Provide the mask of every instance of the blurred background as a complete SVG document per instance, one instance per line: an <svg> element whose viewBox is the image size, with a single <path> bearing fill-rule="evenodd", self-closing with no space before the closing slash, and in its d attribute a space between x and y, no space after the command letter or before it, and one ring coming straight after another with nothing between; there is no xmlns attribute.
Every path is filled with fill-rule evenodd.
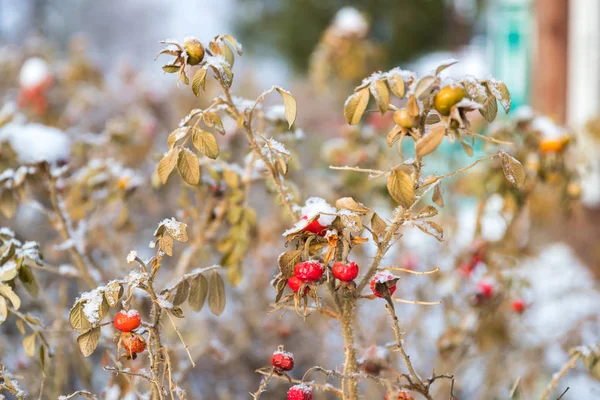
<svg viewBox="0 0 600 400"><path fill-rule="evenodd" d="M511 113L499 115L498 132L540 117L536 130L570 132L576 154L552 171L564 185L558 191L546 175L527 212L528 247L506 263L528 268L527 283L517 287L531 305L526 323L512 316L499 321L467 320L471 332L486 324L494 333L478 341L478 354L439 360L437 352L448 340L452 347L465 339L452 318L440 311L405 311L417 364L423 371L435 361L440 370L459 365L460 399L505 398L516 376L533 376L525 385L536 394L568 358L569 347L599 341L600 211L600 0L177 0L0 0L0 115L18 110L27 121L57 127L75 144L71 151L74 165L85 166L88 151L106 137L110 145L92 154L117 159L125 169L114 174L139 176L137 194L119 199L131 206L131 220L119 221L124 237L109 244L121 262L129 249L145 247L159 219L178 214L182 201L166 201L176 197L175 183L159 190L151 185L151 176L166 145L166 137L192 108L201 107L219 93L214 83L199 98L175 85L175 77L162 71L163 59L155 60L162 40L195 36L205 43L218 34L232 33L244 47L244 56L236 57L234 93L250 100L274 84L291 90L298 102L297 143L292 146L300 163L291 173L302 199L315 194L330 200L342 192L390 213L390 204L384 200L385 187L364 183L359 175L329 172L327 165L358 165L370 168L389 167L390 151L382 140L392 124L390 115L370 114L361 128L348 128L343 118L343 103L362 79L377 71L399 67L424 75L446 60L454 57L461 62L443 73L449 78L492 76L506 83L513 99ZM268 284L275 270L274 260L283 249L280 233L287 228L282 221L263 225L256 239L271 244L252 253L246 274L225 315L217 320L203 314L180 328L202 342L191 347L202 361L194 371L183 367L181 376L194 398L239 399L258 386L254 369L264 366L264 357L281 341L298 355L298 366L311 367L315 351L326 355L331 343L340 343L340 337L325 325L309 319L308 326L321 334L317 340L304 330L296 314L279 321L275 315L265 315L274 294ZM492 172L476 170L472 180L454 181L448 214L443 215L454 238L446 247L408 232L391 260L425 270L438 266L453 272L477 233L492 243L505 237L507 200L482 196ZM45 220L29 204L17 208L14 219L0 217L0 221L33 241L52 237ZM78 378L59 380L46 388L52 395L90 386L101 391L114 381L105 372L95 377L93 364ZM562 399L600 399L599 383L582 367L566 379L571 389ZM16 330L7 328L0 346L0 359L13 369L36 372L31 362L10 345ZM459 146L442 145L443 158L431 162L431 170L446 172L471 163ZM377 335L390 326L365 312L366 325L360 342L366 349L384 340ZM54 77L46 102L28 101L27 87L42 74ZM253 204L266 218L281 219L269 196L257 193ZM243 137L229 135L218 139L235 155L246 150ZM433 296L448 296L460 283L443 275ZM432 297L431 285L409 279L415 286L402 295ZM64 304L72 302L78 288L60 284L60 279L47 278L48 287L70 293ZM499 341L494 358L486 359L489 337ZM577 197L577 205L564 207L561 191ZM297 351L292 348L297 341L314 341L314 348ZM60 264L64 254L54 245L47 252ZM264 398L284 398L285 388L280 386ZM0 171L11 164L0 150ZM105 399L124 398L127 391L120 382L122 391ZM472 122L479 131L486 131L481 120ZM476 232L475 219L482 219L482 232ZM71 372L79 365L56 364ZM481 155L489 149L478 143L476 153ZM327 360L339 365L341 352ZM485 197L484 206L477 211L479 197ZM474 286L462 287L464 298ZM243 308L252 303L254 312ZM495 375L504 377L492 384Z"/></svg>

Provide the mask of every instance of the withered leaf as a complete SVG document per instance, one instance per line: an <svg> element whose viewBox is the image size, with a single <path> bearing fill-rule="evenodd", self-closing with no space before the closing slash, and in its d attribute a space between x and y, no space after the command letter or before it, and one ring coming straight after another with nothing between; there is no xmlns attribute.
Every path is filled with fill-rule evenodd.
<svg viewBox="0 0 600 400"><path fill-rule="evenodd" d="M173 170L177 163L179 155L179 148L173 148L167 152L159 162L157 167L159 177L161 181L164 185L167 181L170 174Z"/></svg>
<svg viewBox="0 0 600 400"><path fill-rule="evenodd" d="M369 90L366 86L365 88L361 89L350 96L346 101L344 105L344 115L346 122L352 125L358 124L362 116L365 111L369 101Z"/></svg>
<svg viewBox="0 0 600 400"><path fill-rule="evenodd" d="M277 87L275 88L282 97L284 102L285 116L290 129L296 119L297 111L297 106L295 98L291 94L291 93L281 88Z"/></svg>
<svg viewBox="0 0 600 400"><path fill-rule="evenodd" d="M411 178L408 174L398 169L394 169L389 173L387 180L387 188L392 198L404 208L409 208L414 203L415 195L414 185Z"/></svg>
<svg viewBox="0 0 600 400"><path fill-rule="evenodd" d="M202 309L205 302L208 291L208 282L206 278L202 275L197 275L192 281L190 290L189 295L188 302L191 308L196 312L198 312Z"/></svg>
<svg viewBox="0 0 600 400"><path fill-rule="evenodd" d="M423 77L417 84L414 91L416 97L420 100L424 99L431 94L436 78L428 75Z"/></svg>
<svg viewBox="0 0 600 400"><path fill-rule="evenodd" d="M25 354L28 357L32 357L35 355L36 349L36 335L37 334L33 333L24 337L23 341L22 339L22 344L24 348Z"/></svg>
<svg viewBox="0 0 600 400"><path fill-rule="evenodd" d="M93 353L97 346L99 342L100 334L101 332L100 327L96 327L89 330L78 337L77 340L81 352L84 357L87 357Z"/></svg>
<svg viewBox="0 0 600 400"><path fill-rule="evenodd" d="M164 65L162 68L165 72L170 73L176 73L180 70L180 66L179 65L171 64L167 64L169 65Z"/></svg>
<svg viewBox="0 0 600 400"><path fill-rule="evenodd" d="M7 284L0 283L0 296L3 296L8 299L12 303L13 307L17 310L20 308L21 302L20 298L18 296L13 290L10 286L6 285Z"/></svg>
<svg viewBox="0 0 600 400"><path fill-rule="evenodd" d="M182 67L180 70L178 78L183 84L188 85L189 83L189 79L186 73L184 68Z"/></svg>
<svg viewBox="0 0 600 400"><path fill-rule="evenodd" d="M174 306L178 306L187 300L189 293L190 285L188 280L187 279L182 281L177 285L175 293L171 302Z"/></svg>
<svg viewBox="0 0 600 400"><path fill-rule="evenodd" d="M458 62L457 60L453 59L449 60L447 60L447 61L441 64L436 68L435 75L438 75L443 71L453 65L457 64Z"/></svg>
<svg viewBox="0 0 600 400"><path fill-rule="evenodd" d="M185 148L179 154L177 165L177 168L181 176L185 182L191 185L198 185L200 178L200 170L198 157L192 152L189 149Z"/></svg>
<svg viewBox="0 0 600 400"><path fill-rule="evenodd" d="M278 258L278 267L282 275L283 279L289 279L293 274L295 265L301 261L301 257L302 253L301 250L293 250L282 253Z"/></svg>
<svg viewBox="0 0 600 400"><path fill-rule="evenodd" d="M479 111L484 118L490 123L494 121L497 115L498 108L497 107L497 100L494 96L490 95L485 101L482 108L479 109Z"/></svg>
<svg viewBox="0 0 600 400"><path fill-rule="evenodd" d="M511 110L512 101L511 96L507 86L504 82L493 80L488 81L488 86L491 86L493 88L492 93L501 104L506 114Z"/></svg>
<svg viewBox="0 0 600 400"><path fill-rule="evenodd" d="M443 207L444 205L443 193L443 189L440 183L438 183L435 187L433 192L432 199L433 202L440 207Z"/></svg>
<svg viewBox="0 0 600 400"><path fill-rule="evenodd" d="M438 210L434 207L430 205L429 205L425 207L418 213L417 218L429 218L437 215L438 214Z"/></svg>
<svg viewBox="0 0 600 400"><path fill-rule="evenodd" d="M371 219L371 229L379 236L380 236L384 235L387 229L387 225L385 221L376 213L374 213Z"/></svg>
<svg viewBox="0 0 600 400"><path fill-rule="evenodd" d="M440 116L437 114L432 112L430 113L429 113L425 119L425 124L428 125L432 125L440 122L441 120Z"/></svg>
<svg viewBox="0 0 600 400"><path fill-rule="evenodd" d="M122 289L121 284L116 281L112 281L105 287L104 294L106 301L110 307L116 306L119 299L121 295Z"/></svg>
<svg viewBox="0 0 600 400"><path fill-rule="evenodd" d="M0 324L1 324L6 321L6 320L8 316L8 309L6 301L4 297L0 296ZM18 320L17 323L20 321L22 325L22 320Z"/></svg>
<svg viewBox="0 0 600 400"><path fill-rule="evenodd" d="M26 289L33 297L37 296L39 290L39 286L35 277L29 266L23 264L18 271L18 276L20 280L23 284Z"/></svg>
<svg viewBox="0 0 600 400"><path fill-rule="evenodd" d="M358 213L344 210L339 213L339 216L346 229L350 231L355 233L359 232L363 228L362 221Z"/></svg>
<svg viewBox="0 0 600 400"><path fill-rule="evenodd" d="M472 157L474 152L473 153L473 148L469 143L465 142L463 138L459 135L456 135L457 138L461 144L465 153L470 157Z"/></svg>
<svg viewBox="0 0 600 400"><path fill-rule="evenodd" d="M445 135L446 131L445 127L441 126L434 127L427 133L417 141L416 146L416 153L418 157L422 157L434 151L441 143Z"/></svg>
<svg viewBox="0 0 600 400"><path fill-rule="evenodd" d="M389 107L390 97L388 88L384 80L378 80L371 83L369 87L370 92L374 99L379 110L382 115L387 111Z"/></svg>
<svg viewBox="0 0 600 400"><path fill-rule="evenodd" d="M397 74L392 74L394 75L388 76L387 81L389 87L392 93L397 97L402 99L405 95L405 83L401 75Z"/></svg>
<svg viewBox="0 0 600 400"><path fill-rule="evenodd" d="M501 152L500 155L504 174L508 181L510 182L518 188L522 188L525 182L526 178L526 172L522 164L516 159L505 152Z"/></svg>
<svg viewBox="0 0 600 400"><path fill-rule="evenodd" d="M396 141L401 140L404 136L406 131L400 126L397 125L396 124L388 134L386 138L386 142L389 147L391 147Z"/></svg>
<svg viewBox="0 0 600 400"><path fill-rule="evenodd" d="M216 113L212 112L207 112L203 114L203 120L206 125L217 130L217 132L224 136L226 133L220 116Z"/></svg>
<svg viewBox="0 0 600 400"><path fill-rule="evenodd" d="M196 149L208 157L212 159L216 159L219 154L219 148L215 137L211 133L201 129L195 128L192 135L192 142Z"/></svg>
<svg viewBox="0 0 600 400"><path fill-rule="evenodd" d="M335 204L336 208L341 209L345 209L361 214L367 214L370 210L363 205L357 202L351 197L344 197L337 200Z"/></svg>
<svg viewBox="0 0 600 400"><path fill-rule="evenodd" d="M204 89L205 87L205 80L207 72L206 68L201 68L197 70L197 71L194 75L193 79L192 80L192 90L195 95L195 96L199 96L199 92L200 88Z"/></svg>
<svg viewBox="0 0 600 400"><path fill-rule="evenodd" d="M420 230L429 235L435 237L439 241L443 241L443 229L437 224L435 222L422 220L418 220L414 223Z"/></svg>
<svg viewBox="0 0 600 400"><path fill-rule="evenodd" d="M173 239L171 236L165 235L159 241L160 249L166 254L169 256L173 256Z"/></svg>
<svg viewBox="0 0 600 400"><path fill-rule="evenodd" d="M208 298L209 308L212 313L217 316L221 315L224 310L226 303L226 297L224 281L221 277L217 272L213 272L210 278L209 283L209 293Z"/></svg>
<svg viewBox="0 0 600 400"><path fill-rule="evenodd" d="M73 307L70 312L69 321L73 329L80 332L84 332L89 330L92 326L91 324L85 315L83 309L83 302L79 300Z"/></svg>

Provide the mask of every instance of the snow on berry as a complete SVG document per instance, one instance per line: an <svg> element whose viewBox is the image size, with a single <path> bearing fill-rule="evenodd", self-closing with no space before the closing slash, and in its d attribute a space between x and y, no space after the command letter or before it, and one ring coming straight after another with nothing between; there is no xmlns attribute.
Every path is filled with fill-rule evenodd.
<svg viewBox="0 0 600 400"><path fill-rule="evenodd" d="M44 60L38 57L31 57L25 61L21 68L19 75L19 82L22 88L30 88L38 86L47 82L51 78L49 66Z"/></svg>
<svg viewBox="0 0 600 400"><path fill-rule="evenodd" d="M129 332L137 328L141 323L141 317L137 310L132 310L127 311L123 310L119 311L115 316L113 323L114 323L115 328L123 332Z"/></svg>
<svg viewBox="0 0 600 400"><path fill-rule="evenodd" d="M45 161L49 163L54 163L68 161L70 154L70 139L65 133L56 128L39 124L27 124L9 123L0 129L0 142L7 141L16 153L20 162L25 163L35 163Z"/></svg>
<svg viewBox="0 0 600 400"><path fill-rule="evenodd" d="M300 209L301 217L302 217L294 226L283 233L284 236L304 230L317 234L322 235L326 234L326 227L330 225L334 220L336 216L336 208L332 206L323 199L318 197L311 197L306 201L305 206ZM318 216L314 221L312 220Z"/></svg>
<svg viewBox="0 0 600 400"><path fill-rule="evenodd" d="M283 350L283 347L274 352L271 358L271 365L275 368L282 371L289 371L293 369L294 365L294 357L292 353Z"/></svg>
<svg viewBox="0 0 600 400"><path fill-rule="evenodd" d="M384 271L376 274L373 277L370 282L370 287L373 293L377 297L383 297L381 293L377 289L377 284L385 284L390 281L392 281L398 278L389 271ZM393 286L388 286L389 295L393 295L397 288L396 284L391 285Z"/></svg>
<svg viewBox="0 0 600 400"><path fill-rule="evenodd" d="M305 261L297 264L294 269L294 273L297 278L304 282L309 282L316 281L320 279L324 271L323 266L317 261Z"/></svg>
<svg viewBox="0 0 600 400"><path fill-rule="evenodd" d="M346 264L342 262L337 262L333 265L332 270L334 277L342 281L347 282L353 281L358 276L359 268L355 262L351 261Z"/></svg>
<svg viewBox="0 0 600 400"><path fill-rule="evenodd" d="M312 400L312 388L303 383L292 386L288 391L287 396L287 400Z"/></svg>

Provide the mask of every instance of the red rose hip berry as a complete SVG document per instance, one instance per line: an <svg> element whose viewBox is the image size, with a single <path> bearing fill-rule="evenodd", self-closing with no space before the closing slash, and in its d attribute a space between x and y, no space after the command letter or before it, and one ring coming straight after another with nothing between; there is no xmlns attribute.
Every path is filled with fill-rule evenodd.
<svg viewBox="0 0 600 400"><path fill-rule="evenodd" d="M370 287L373 294L377 297L383 298L383 294L381 291L381 285L386 285L390 295L393 295L397 288L396 283L398 278L388 271L384 271L374 275L370 282Z"/></svg>
<svg viewBox="0 0 600 400"><path fill-rule="evenodd" d="M341 262L337 262L333 265L332 270L334 277L344 282L349 282L354 280L358 276L359 268L355 262L352 261L346 264Z"/></svg>
<svg viewBox="0 0 600 400"><path fill-rule="evenodd" d="M292 291L297 293L304 282L294 275L287 280L287 284ZM309 288L305 287L304 292L306 293L308 289Z"/></svg>
<svg viewBox="0 0 600 400"><path fill-rule="evenodd" d="M116 329L122 332L129 332L139 327L141 323L141 318L139 313L135 310L128 310L130 311L120 310L116 315L113 322Z"/></svg>
<svg viewBox="0 0 600 400"><path fill-rule="evenodd" d="M146 343L140 336L136 335L129 335L122 341L124 349L126 350L127 354L135 354L140 353L144 351L146 347Z"/></svg>
<svg viewBox="0 0 600 400"><path fill-rule="evenodd" d="M320 224L318 219L316 219L304 227L304 231L310 232L316 234L314 235L323 236L326 234L327 228L327 227ZM308 218L309 217L305 216L300 219L304 220L307 220Z"/></svg>
<svg viewBox="0 0 600 400"><path fill-rule="evenodd" d="M312 400L312 388L304 384L299 384L291 387L288 391L287 396L287 400Z"/></svg>
<svg viewBox="0 0 600 400"><path fill-rule="evenodd" d="M484 281L480 281L477 285L478 294L482 296L487 299L489 299L493 297L494 293L494 288L492 284L488 282Z"/></svg>
<svg viewBox="0 0 600 400"><path fill-rule="evenodd" d="M322 266L319 262L315 261L306 261L296 264L294 269L294 273L296 277L300 280L304 282L310 282L319 280L323 274L324 271Z"/></svg>
<svg viewBox="0 0 600 400"><path fill-rule="evenodd" d="M390 391L392 392L387 392L384 398L384 400L414 400L414 396L411 394L405 391Z"/></svg>
<svg viewBox="0 0 600 400"><path fill-rule="evenodd" d="M514 312L521 314L522 313L525 311L526 305L525 301L522 299L516 299L512 302L511 306Z"/></svg>
<svg viewBox="0 0 600 400"><path fill-rule="evenodd" d="M271 358L271 364L276 370L285 371L289 371L293 369L294 365L294 361L293 354L289 352L284 351L282 346L275 352L274 352Z"/></svg>

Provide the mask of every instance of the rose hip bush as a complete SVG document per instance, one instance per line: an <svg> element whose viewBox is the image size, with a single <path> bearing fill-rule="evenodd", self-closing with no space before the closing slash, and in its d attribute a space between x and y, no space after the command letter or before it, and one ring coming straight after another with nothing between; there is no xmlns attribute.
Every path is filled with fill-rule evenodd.
<svg viewBox="0 0 600 400"><path fill-rule="evenodd" d="M540 186L559 187L567 206L579 197L577 174L566 157L572 139L566 131L546 139L547 123L534 115L481 132L473 130L472 119L496 120L499 104L507 114L512 105L507 85L492 78L446 79L442 73L457 61L448 61L424 77L398 68L369 75L354 89L338 113L359 130L368 114L378 113L394 121L387 133L373 139L388 146L376 169L353 165L332 165L334 183L347 173L362 176L352 193L371 180L385 189L382 196L362 193L362 202L342 191L323 200L318 185L303 185L296 154L298 102L290 92L276 85L250 100L235 95L233 64L243 48L232 35L219 35L207 43L194 38L165 42L159 58L167 60L162 69L202 100L200 108L194 108L163 138L156 139L157 158L147 143L154 138L157 124L147 104L136 112L111 110L99 138L77 136L71 152L51 151L50 144L65 135L55 128L19 122L32 101L35 115L44 115L58 126L66 121L51 116L61 104L53 103L52 92L78 91L72 76L44 77L42 88L20 100L22 111L4 108L0 117L2 147L0 208L9 225L0 230L0 320L8 341L19 336L26 359L8 362L38 378L34 383L0 363L0 390L20 399L38 390L40 397L172 398L228 398L247 395L256 399L286 396L290 400L325 398L437 399L504 394L507 387L547 398L562 378L580 360L597 377L600 352L596 346L576 347L560 373L544 382L545 390L490 370L485 395L470 388L468 375L456 366L472 365L473 353L485 358L488 348L507 349L514 345L510 324L528 314L527 279L504 265L517 264L524 247L518 226ZM483 166L484 176L474 176L481 209L494 195L504 198L509 225L503 236L492 242L481 236L482 217L478 214L475 238L469 246L455 249L452 234L459 233L440 211L453 197L455 179ZM490 152L465 166L443 174L429 168L429 161L445 157L438 148L457 141L470 158L476 139ZM19 206L30 204L48 218L47 244L26 240L16 233ZM439 241L430 261L422 262L407 250L402 237L416 230L421 241ZM50 141L44 152L32 155L19 139L24 125L35 139ZM544 378L537 366L520 373L538 382ZM197 385L194 369L203 371L205 381ZM206 308L216 318L193 316ZM81 128L89 121L73 119L70 123ZM134 133L142 130L147 140L138 142ZM377 331L373 337L365 335L371 323ZM151 228L143 224L148 218L158 222ZM437 338L423 333L435 328Z"/></svg>

